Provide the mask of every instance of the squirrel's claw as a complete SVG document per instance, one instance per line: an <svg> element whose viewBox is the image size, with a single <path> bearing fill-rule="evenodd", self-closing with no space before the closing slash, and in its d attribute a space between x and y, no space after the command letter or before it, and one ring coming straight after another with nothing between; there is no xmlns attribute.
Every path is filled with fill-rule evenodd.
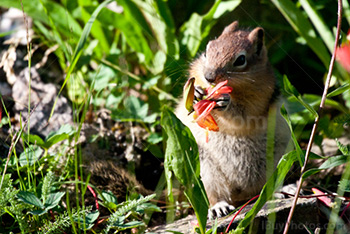
<svg viewBox="0 0 350 234"><path fill-rule="evenodd" d="M230 101L230 95L228 94L223 94L217 99L213 101L216 101L216 107L215 105L214 109L222 110L227 109L225 108L229 105Z"/></svg>
<svg viewBox="0 0 350 234"><path fill-rule="evenodd" d="M202 100L205 95L207 95L206 90L204 89L200 86L195 86L195 94L194 92L195 99L200 100Z"/></svg>
<svg viewBox="0 0 350 234"><path fill-rule="evenodd" d="M209 218L209 219L213 220L213 219L222 217L227 215L232 212L235 208L234 206L230 205L225 201L221 201L217 203L216 203L213 207L209 209L209 214L208 212Z"/></svg>

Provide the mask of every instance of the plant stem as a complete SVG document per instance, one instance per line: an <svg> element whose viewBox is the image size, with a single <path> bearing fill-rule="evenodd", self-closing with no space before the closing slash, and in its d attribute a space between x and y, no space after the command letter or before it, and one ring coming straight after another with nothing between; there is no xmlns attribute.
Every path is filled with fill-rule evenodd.
<svg viewBox="0 0 350 234"><path fill-rule="evenodd" d="M322 97L318 112L318 116L316 116L306 151L304 164L301 170L301 175L299 179L297 190L295 193L295 198L294 196L293 204L289 213L288 217L283 234L287 234L288 232L291 221L299 196L303 180L303 175L306 169L306 166L308 162L309 156L311 150L315 135L317 127L319 122L320 114L324 107L331 79L331 77L333 70L339 38L341 28L342 12L342 0L338 0L338 12L337 29L335 41L334 48L332 56L330 63L329 69Z"/></svg>
<svg viewBox="0 0 350 234"><path fill-rule="evenodd" d="M22 128L16 132L16 133L13 137L11 141L11 145L8 152L7 159L4 169L0 184L0 190L1 190L5 174L6 174L7 169L10 158L12 154L12 152L15 146L20 138L21 135L24 129L27 125L30 118L32 114L35 110L38 104L37 104L30 113L30 114L24 124Z"/></svg>

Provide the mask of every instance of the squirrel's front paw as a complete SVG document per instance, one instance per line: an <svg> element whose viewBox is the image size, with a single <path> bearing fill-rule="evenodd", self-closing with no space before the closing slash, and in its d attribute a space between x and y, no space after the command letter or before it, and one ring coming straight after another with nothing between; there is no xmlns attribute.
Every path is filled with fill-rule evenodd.
<svg viewBox="0 0 350 234"><path fill-rule="evenodd" d="M226 108L230 103L230 95L228 94L222 94L220 97L213 101L216 101L216 107L215 105L214 109L222 110L225 110Z"/></svg>
<svg viewBox="0 0 350 234"><path fill-rule="evenodd" d="M235 207L231 205L230 205L225 201L219 201L221 202L217 202L214 206L209 209L209 219L213 219L222 217L227 215L235 209Z"/></svg>
<svg viewBox="0 0 350 234"><path fill-rule="evenodd" d="M207 95L206 90L199 86L195 86L195 90L194 95L195 97L193 103L195 104L200 101L203 100L204 96Z"/></svg>

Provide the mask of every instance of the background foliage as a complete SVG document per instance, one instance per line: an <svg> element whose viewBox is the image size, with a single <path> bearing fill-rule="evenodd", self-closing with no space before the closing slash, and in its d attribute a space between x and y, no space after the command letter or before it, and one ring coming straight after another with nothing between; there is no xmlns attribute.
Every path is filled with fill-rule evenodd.
<svg viewBox="0 0 350 234"><path fill-rule="evenodd" d="M334 1L327 0L315 1L304 0L260 1L229 0L225 1L127 0L107 1L87 0L37 0L25 1L1 0L0 6L6 8L14 7L20 9L33 19L34 36L31 44L39 44L43 50L54 48L54 63L60 67L60 79L47 81L61 85L60 94L68 97L74 109L74 118L78 127L64 126L44 139L30 134L18 136L25 149L19 156L13 151L6 173L2 175L0 207L3 223L9 214L14 220L5 229L31 232L37 228L54 231L66 227L71 227L74 233L90 231L99 216L90 206L69 207L69 196L64 191L64 184L73 183L82 199L87 189L94 188L89 182L89 176L80 174L77 165L81 156L75 151L59 175L57 171L59 153L50 153L49 149L63 140L78 141L82 124L86 121L86 112L90 107L95 112L103 108L110 110L112 119L117 122L131 122L144 128L148 134L147 147L159 160L165 160L168 188L172 188L173 179L172 172L185 187L185 193L199 218L202 234L206 218L206 209L199 209L193 198L199 196L206 200L200 181L192 181L187 174L191 168L198 179L198 156L196 149L180 158L185 161L188 154L195 163L180 167L172 158L177 150L190 147L180 140L180 146L174 146L185 130L166 107L162 113L163 106L174 108L182 91L182 86L187 78L187 68L197 53L204 50L207 42L219 35L223 28L234 20L239 20L242 27L252 28L256 26L264 26L269 56L287 101L285 116L294 132L294 143L296 150L287 155L270 182L277 187L294 161L303 162L303 154L299 142L307 141L311 131L310 127L321 99L324 78L327 72L333 48L337 6ZM321 119L316 144L321 145L323 138L336 139L344 134L344 124L349 123L350 94L349 89L350 76L340 65L336 65L330 95L326 102L327 108ZM105 231L112 229L120 231L137 227L140 233L145 227L146 211L160 211L157 207L147 202L153 197L131 197L120 205L112 194L97 190L100 197L100 203L109 209L111 215L106 225ZM348 2L344 0L344 22L342 28L346 33L350 23L350 10ZM258 209L254 209L238 227L245 228ZM266 191L257 204L258 208L272 195L272 191ZM333 166L348 162L343 151L342 156ZM68 205L67 212L62 206L64 194ZM326 168L321 166L308 174L314 174ZM6 158L1 161L1 170L5 171ZM169 205L176 202L170 193ZM190 190L192 183L196 184L194 190ZM186 133L189 139L193 139L190 133ZM329 188L338 186L330 183ZM168 214L168 220L175 218ZM162 134L160 126L165 130ZM8 174L12 174L13 182ZM52 172L56 172L57 179Z"/></svg>

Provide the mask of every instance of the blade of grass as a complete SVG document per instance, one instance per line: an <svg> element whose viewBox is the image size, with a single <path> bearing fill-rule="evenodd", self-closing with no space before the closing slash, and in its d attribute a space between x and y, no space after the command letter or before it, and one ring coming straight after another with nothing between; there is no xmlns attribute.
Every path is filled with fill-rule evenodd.
<svg viewBox="0 0 350 234"><path fill-rule="evenodd" d="M329 51L332 53L333 51L334 37L331 31L327 26L317 10L316 9L312 1L310 0L299 0L300 3L304 9L311 21L323 40L323 41L326 45Z"/></svg>
<svg viewBox="0 0 350 234"><path fill-rule="evenodd" d="M54 36L64 53L67 60L70 61L70 56L67 48L65 44L62 39L61 34L59 33L57 28L55 24L53 19L52 19L50 14L42 0L40 0L40 2L47 17L50 25L52 29L53 30L51 30L54 35Z"/></svg>
<svg viewBox="0 0 350 234"><path fill-rule="evenodd" d="M21 4L23 17L25 23L26 29L27 50L28 56L28 72L29 70L28 79L28 115L27 124L28 122L27 133L28 137L27 138L27 142L29 142L30 128L30 118L29 118L31 111L31 68L32 46L30 42L29 41L29 35L28 28L29 30L28 22L26 18L26 16L24 12L23 4L22 0L20 0ZM27 167L28 177L28 182L30 187L31 187L30 178L34 176L31 173L30 166ZM32 186L34 187L34 191L36 192L36 186Z"/></svg>
<svg viewBox="0 0 350 234"><path fill-rule="evenodd" d="M303 173L305 172L312 146L316 132L317 126L318 128L319 118L320 114L318 114L315 119L315 121L312 130L307 148L305 155L305 161L303 166L301 170L301 174L298 185L297 190L295 193L293 204L289 213L283 234L287 234L288 232L291 221L297 202L300 192L303 180ZM338 13L337 30L333 53L332 56L330 63L326 81L322 98L320 106L318 112L319 113L323 110L327 96L329 86L331 81L332 73L335 61L335 52L338 45L339 38L341 29L342 11L342 0L338 0Z"/></svg>
<svg viewBox="0 0 350 234"><path fill-rule="evenodd" d="M58 98L70 77L81 55L82 54L85 43L90 33L91 28L93 23L100 12L104 7L113 1L114 0L106 0L98 6L95 10L91 16L90 20L88 22L85 26L83 30L82 34L76 47L71 61L72 61L68 69L68 71L66 77L56 98L54 104L52 108L48 122L49 122L53 114Z"/></svg>
<svg viewBox="0 0 350 234"><path fill-rule="evenodd" d="M30 113L30 114L27 119L24 123L23 127L19 129L13 137L11 141L11 145L7 156L7 160L4 169L3 174L1 180L0 186L0 190L1 190L3 182L7 169L10 158L14 149L14 147L17 143L20 138L24 128L27 126L28 122L28 121L38 105L39 104L37 104Z"/></svg>
<svg viewBox="0 0 350 234"><path fill-rule="evenodd" d="M252 222L259 211L264 205L272 196L274 191L283 183L284 179L293 163L297 161L299 156L297 152L294 150L286 154L282 157L276 169L263 188L258 199L250 211L246 213L245 217L241 220L235 231L238 233L248 227L251 222Z"/></svg>
<svg viewBox="0 0 350 234"><path fill-rule="evenodd" d="M102 56L104 52L105 53L109 52L110 48L109 45L108 40L103 29L104 27L104 25L100 22L97 20L96 20L93 25L91 29L91 35L99 41L98 45L97 45L99 48L95 50L98 56ZM91 18L91 14L87 11L82 4L81 5L79 0L79 4L81 11L82 17L85 23L88 23L90 18Z"/></svg>

